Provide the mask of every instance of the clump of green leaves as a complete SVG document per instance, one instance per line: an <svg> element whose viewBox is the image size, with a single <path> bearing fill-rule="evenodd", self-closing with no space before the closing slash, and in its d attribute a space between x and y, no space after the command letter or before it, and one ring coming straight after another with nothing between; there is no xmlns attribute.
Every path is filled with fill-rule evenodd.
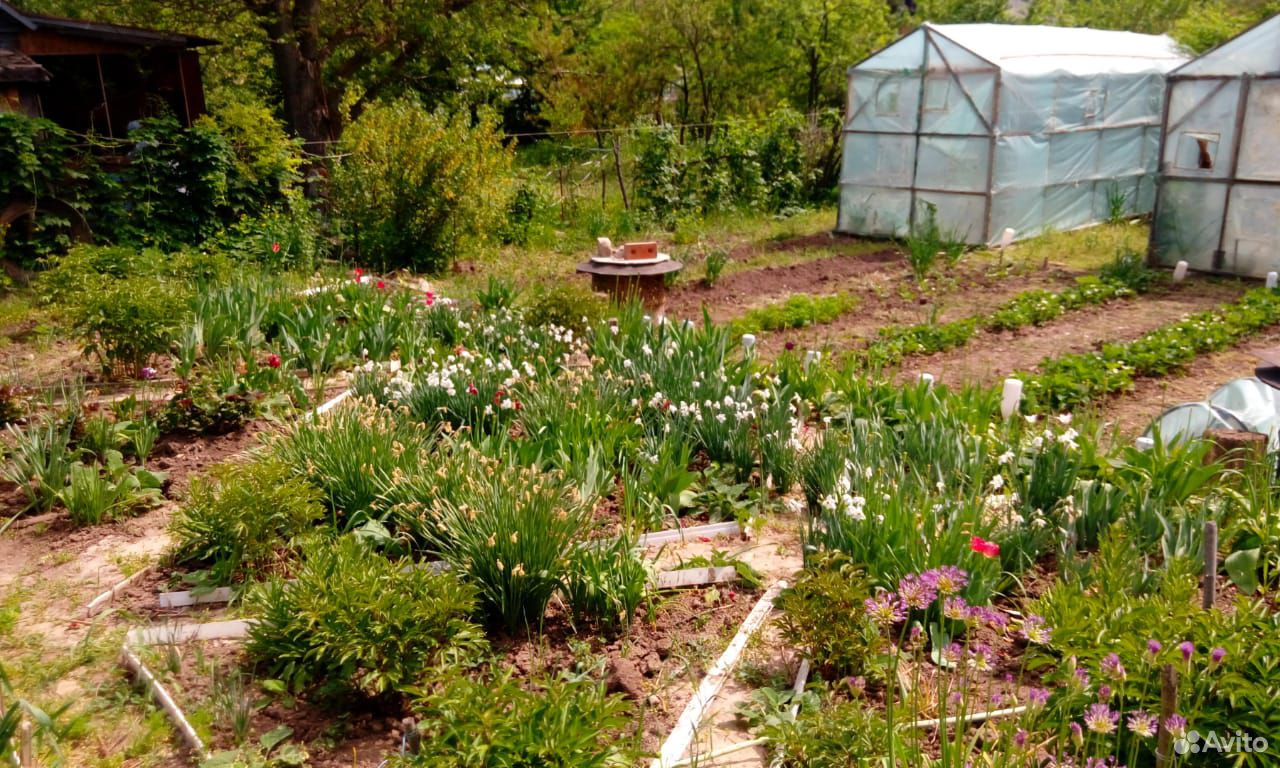
<svg viewBox="0 0 1280 768"><path fill-rule="evenodd" d="M784 301L753 309L733 323L735 333L752 333L762 331L774 331L828 324L856 309L859 303L856 297L848 294L840 294L825 296L814 296L806 294L795 294Z"/></svg>
<svg viewBox="0 0 1280 768"><path fill-rule="evenodd" d="M944 231L937 218L938 209L934 203L924 202L924 217L915 223L905 242L908 262L917 281L922 282L933 270L940 257L950 264L956 261L963 255L966 245L957 233Z"/></svg>
<svg viewBox="0 0 1280 768"><path fill-rule="evenodd" d="M77 525L95 525L149 505L160 498L165 475L126 464L120 451L110 450L105 453L103 463L94 462L90 464L76 463L70 465L66 486L58 492L57 497Z"/></svg>
<svg viewBox="0 0 1280 768"><path fill-rule="evenodd" d="M526 297L523 316L530 326L544 326L555 325L573 330L579 334L600 321L605 315L607 305L601 298L582 285L570 282L563 282L551 287L541 287L529 293Z"/></svg>
<svg viewBox="0 0 1280 768"><path fill-rule="evenodd" d="M472 662L487 646L482 630L467 618L476 610L476 592L452 574L436 572L405 559L390 559L377 553L357 536L344 536L333 542L317 542L305 548L304 562L291 583L279 577L250 592L245 603L259 618L250 631L247 651L273 675L299 690L318 684L322 693L352 693L373 697L403 691L421 682L435 668Z"/></svg>
<svg viewBox="0 0 1280 768"><path fill-rule="evenodd" d="M589 510L559 475L493 463L469 477L466 485L452 497L439 499L432 509L424 533L428 546L478 587L484 609L491 620L513 633L539 627L550 599L559 590L578 538L586 523Z"/></svg>
<svg viewBox="0 0 1280 768"><path fill-rule="evenodd" d="M226 464L213 469L210 479L200 478L193 481L188 501L174 517L170 528L175 540L174 560L179 564L195 564L208 568L212 584L228 584L279 569L280 562L294 556L297 540L325 515L320 490L294 474L289 466L278 459L268 458L244 464Z"/></svg>
<svg viewBox="0 0 1280 768"><path fill-rule="evenodd" d="M835 675L859 674L877 649L880 636L865 622L865 601L872 593L864 575L848 559L838 555L830 555L806 569L792 586L779 596L778 607L783 611L779 620L782 634L787 643L798 649L820 669Z"/></svg>
<svg viewBox="0 0 1280 768"><path fill-rule="evenodd" d="M597 621L606 628L624 627L630 624L636 610L647 594L651 570L626 537L621 537L611 542L602 542L578 547L573 551L564 581L564 590L571 608L577 617Z"/></svg>
<svg viewBox="0 0 1280 768"><path fill-rule="evenodd" d="M423 725L420 751L416 755L393 758L393 766L442 768L483 768L487 766L545 766L557 768L606 768L634 763L638 755L621 736L629 723L627 704L618 697L607 694L602 683L589 680L547 679L530 684L502 672L492 679L474 679L457 673L439 683L422 691L414 705ZM497 709L493 702L503 702Z"/></svg>

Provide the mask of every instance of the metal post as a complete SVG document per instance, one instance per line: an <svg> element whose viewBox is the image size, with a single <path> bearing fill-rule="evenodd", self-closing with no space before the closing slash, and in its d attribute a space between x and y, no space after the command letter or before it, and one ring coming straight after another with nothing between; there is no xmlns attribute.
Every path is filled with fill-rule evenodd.
<svg viewBox="0 0 1280 768"><path fill-rule="evenodd" d="M1173 89L1176 81L1171 79L1166 81L1160 128L1160 136L1154 182L1155 202L1154 200L1148 244L1147 265L1154 268L1159 265L1155 247L1157 224L1159 217L1161 194L1164 183L1164 157L1166 149L1169 108Z"/></svg>
<svg viewBox="0 0 1280 768"><path fill-rule="evenodd" d="M1206 521L1204 525L1204 575L1202 608L1207 611L1213 608L1216 595L1216 582L1218 567L1218 529L1215 521Z"/></svg>
<svg viewBox="0 0 1280 768"><path fill-rule="evenodd" d="M925 84L928 73L928 54L930 43L930 31L926 26L922 31L922 58L920 64L920 72L914 142L913 165L909 203L908 235L915 233L916 217L916 205L919 158L923 125L923 111L925 96Z"/></svg>
<svg viewBox="0 0 1280 768"><path fill-rule="evenodd" d="M1235 132L1231 163L1226 189L1217 250L1213 258L1213 270L1220 271L1225 266L1226 246L1225 238L1231 205L1231 198L1237 179L1239 157L1244 138L1245 121L1253 77L1248 74L1242 74L1240 91L1235 122Z"/></svg>

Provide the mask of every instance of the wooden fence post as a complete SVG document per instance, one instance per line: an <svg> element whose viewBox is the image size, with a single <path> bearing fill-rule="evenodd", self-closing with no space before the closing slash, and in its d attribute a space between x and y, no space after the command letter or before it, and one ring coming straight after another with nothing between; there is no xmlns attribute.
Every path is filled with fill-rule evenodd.
<svg viewBox="0 0 1280 768"><path fill-rule="evenodd" d="M1167 723L1177 710L1177 694L1178 678L1177 673L1173 665L1166 665L1161 671L1161 698L1160 721L1158 725L1158 736L1156 756L1156 768L1167 768L1171 763L1173 753L1172 734L1168 731Z"/></svg>

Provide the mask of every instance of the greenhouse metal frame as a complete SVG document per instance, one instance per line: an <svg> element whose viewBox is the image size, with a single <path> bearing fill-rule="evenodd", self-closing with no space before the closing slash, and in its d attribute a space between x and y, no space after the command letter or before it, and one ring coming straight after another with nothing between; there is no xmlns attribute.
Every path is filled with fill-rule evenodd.
<svg viewBox="0 0 1280 768"><path fill-rule="evenodd" d="M1276 15L1169 74L1162 132L1160 177L1149 254L1150 264L1172 266L1183 260L1194 270L1259 278L1280 269L1280 153L1275 150L1280 138L1280 17Z"/></svg>
<svg viewBox="0 0 1280 768"><path fill-rule="evenodd" d="M1188 60L1168 36L1054 27L982 24L936 25L927 23L849 70L849 97L845 120L838 230L855 235L907 237L931 216L944 237L974 244L997 242L1007 228L1019 239L1047 231L1087 226L1117 215L1131 216L1152 211L1165 73Z"/></svg>

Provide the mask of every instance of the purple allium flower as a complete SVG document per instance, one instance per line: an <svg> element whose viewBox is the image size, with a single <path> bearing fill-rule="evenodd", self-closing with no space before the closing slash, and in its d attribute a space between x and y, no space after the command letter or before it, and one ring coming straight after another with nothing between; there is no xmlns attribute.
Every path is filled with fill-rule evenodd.
<svg viewBox="0 0 1280 768"><path fill-rule="evenodd" d="M965 600L960 597L949 597L945 599L943 613L946 618L958 621L967 621L970 616L969 608Z"/></svg>
<svg viewBox="0 0 1280 768"><path fill-rule="evenodd" d="M912 625L908 635L908 643L914 646L918 644L922 641L924 632L922 627L917 623Z"/></svg>
<svg viewBox="0 0 1280 768"><path fill-rule="evenodd" d="M1130 714L1127 720L1128 729L1134 734L1145 739L1154 737L1158 730L1158 720L1156 716L1145 712L1138 711Z"/></svg>
<svg viewBox="0 0 1280 768"><path fill-rule="evenodd" d="M1116 730L1119 719L1119 713L1111 710L1109 706L1103 703L1097 703L1090 706L1084 717L1084 722L1087 728L1092 732L1103 734L1111 734Z"/></svg>
<svg viewBox="0 0 1280 768"><path fill-rule="evenodd" d="M1103 675L1112 680L1119 681L1123 681L1127 678L1126 671L1120 658L1117 653L1110 653L1102 662L1100 667Z"/></svg>
<svg viewBox="0 0 1280 768"><path fill-rule="evenodd" d="M1113 693L1111 686L1105 684L1099 688L1099 699L1102 701L1109 701Z"/></svg>
<svg viewBox="0 0 1280 768"><path fill-rule="evenodd" d="M1014 737L1014 745L1020 749L1025 748L1029 738L1029 733L1024 729L1019 728Z"/></svg>
<svg viewBox="0 0 1280 768"><path fill-rule="evenodd" d="M920 610L925 610L929 608L937 597L935 589L920 576L916 575L907 575L900 580L898 593L902 601L909 609Z"/></svg>
<svg viewBox="0 0 1280 768"><path fill-rule="evenodd" d="M158 372L156 368L149 366L141 368L140 377L144 380L150 381L157 378Z"/></svg>
<svg viewBox="0 0 1280 768"><path fill-rule="evenodd" d="M896 594L882 590L872 598L868 598L865 602L866 613L873 622L882 627L889 627L905 619L907 614L906 606L900 600Z"/></svg>
<svg viewBox="0 0 1280 768"><path fill-rule="evenodd" d="M997 609L987 606L977 606L971 608L971 615L982 623L996 630L1003 631L1008 627L1009 622L1007 616Z"/></svg>
<svg viewBox="0 0 1280 768"><path fill-rule="evenodd" d="M999 709L1003 707L1005 699L1003 693L997 692L991 696L991 709Z"/></svg>
<svg viewBox="0 0 1280 768"><path fill-rule="evenodd" d="M1179 644L1178 648L1184 660L1185 661L1189 662L1194 654L1195 650L1194 644L1190 641L1184 641Z"/></svg>
<svg viewBox="0 0 1280 768"><path fill-rule="evenodd" d="M1215 666L1219 665L1223 661L1227 654L1226 650L1221 647L1215 647L1210 654L1211 663Z"/></svg>
<svg viewBox="0 0 1280 768"><path fill-rule="evenodd" d="M980 671L989 671L992 667L995 656L991 648L987 645L983 643L976 643L970 647L969 652L970 656L969 663L971 667Z"/></svg>
<svg viewBox="0 0 1280 768"><path fill-rule="evenodd" d="M1033 708L1039 708L1043 707L1048 703L1051 693L1047 688L1030 688L1027 693L1028 705Z"/></svg>
<svg viewBox="0 0 1280 768"><path fill-rule="evenodd" d="M1185 718L1179 714L1174 714L1165 720L1164 727L1175 739L1185 737L1187 726L1187 722Z"/></svg>
<svg viewBox="0 0 1280 768"><path fill-rule="evenodd" d="M945 656L947 660L953 663L959 663L963 657L964 651L962 646L957 642L952 642L946 647Z"/></svg>
<svg viewBox="0 0 1280 768"><path fill-rule="evenodd" d="M1072 741L1078 746L1083 744L1083 729L1079 723L1072 721L1069 726Z"/></svg>
<svg viewBox="0 0 1280 768"><path fill-rule="evenodd" d="M1040 645L1046 645L1050 642L1052 630L1046 626L1045 620L1042 617L1034 615L1029 615L1022 621L1021 636L1029 642Z"/></svg>
<svg viewBox="0 0 1280 768"><path fill-rule="evenodd" d="M1163 647L1159 641L1153 639L1148 641L1148 651L1151 656L1157 656L1161 651Z"/></svg>
<svg viewBox="0 0 1280 768"><path fill-rule="evenodd" d="M1074 672L1073 683L1083 689L1087 690L1089 687L1091 682L1091 678L1087 670L1083 668L1077 668Z"/></svg>
<svg viewBox="0 0 1280 768"><path fill-rule="evenodd" d="M939 595L944 597L957 594L967 586L968 580L966 572L954 566L944 566L921 574L921 578Z"/></svg>
<svg viewBox="0 0 1280 768"><path fill-rule="evenodd" d="M856 698L860 697L865 692L866 684L866 679L860 675L856 677L846 678L845 682L851 693Z"/></svg>

